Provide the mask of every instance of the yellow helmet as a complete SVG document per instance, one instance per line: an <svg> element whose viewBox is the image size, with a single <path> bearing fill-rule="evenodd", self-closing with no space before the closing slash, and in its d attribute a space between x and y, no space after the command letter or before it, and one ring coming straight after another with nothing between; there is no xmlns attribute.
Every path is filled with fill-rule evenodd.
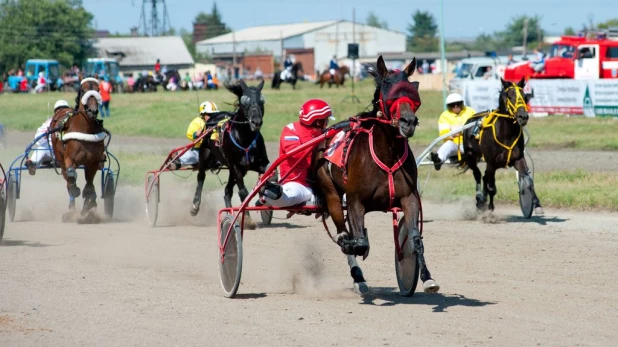
<svg viewBox="0 0 618 347"><path fill-rule="evenodd" d="M200 115L208 114L213 113L219 112L217 105L214 102L206 101L199 106L199 111Z"/></svg>

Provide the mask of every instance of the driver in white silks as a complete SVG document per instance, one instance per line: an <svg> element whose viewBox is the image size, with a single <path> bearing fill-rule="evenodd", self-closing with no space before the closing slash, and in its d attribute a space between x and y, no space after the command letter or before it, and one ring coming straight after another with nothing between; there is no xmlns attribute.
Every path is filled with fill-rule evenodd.
<svg viewBox="0 0 618 347"><path fill-rule="evenodd" d="M29 175L35 175L37 166L39 166L42 162L53 160L53 155L51 147L51 140L49 136L42 136L31 149L30 153L30 157L26 160L25 165L28 169ZM50 130L49 128L52 118L48 118L37 130L34 139L39 137ZM58 100L54 106L54 112L62 108L70 108L69 104L64 100Z"/></svg>
<svg viewBox="0 0 618 347"><path fill-rule="evenodd" d="M288 55L285 60L284 63L284 70L282 71L280 76L283 81L286 81L287 79L292 77L292 75L291 71L295 60Z"/></svg>

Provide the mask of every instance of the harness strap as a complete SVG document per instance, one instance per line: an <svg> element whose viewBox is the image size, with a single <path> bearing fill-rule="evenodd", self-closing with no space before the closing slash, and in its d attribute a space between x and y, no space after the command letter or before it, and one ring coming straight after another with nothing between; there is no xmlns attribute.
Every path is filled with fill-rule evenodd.
<svg viewBox="0 0 618 347"><path fill-rule="evenodd" d="M496 123L499 118L503 118L514 119L514 124L516 121L516 119L509 115L500 114L495 112L491 112L487 117L492 117L489 122L489 123L481 127L479 138L479 145L480 145L483 137L483 133L486 128L492 128L493 137L495 142L502 147L508 151L506 163L504 168L508 167L512 153L513 149L518 142L521 137L522 133L522 126L519 127L519 133L517 137L511 145L509 146L500 142L497 137L497 132L495 127Z"/></svg>
<svg viewBox="0 0 618 347"><path fill-rule="evenodd" d="M231 127L228 127L228 131L230 132L230 138L233 144L238 148L245 151L245 155L247 163L248 166L249 164L249 153L250 149L256 146L256 143L258 138L260 134L258 131L256 134L256 136L252 142L249 146L245 148L239 145L236 141L234 137L231 133Z"/></svg>
<svg viewBox="0 0 618 347"><path fill-rule="evenodd" d="M370 151L372 158L377 165L383 170L387 172L388 176L389 190L389 209L393 207L395 196L394 178L393 176L394 172L398 170L403 164L407 158L409 153L408 146L406 142L404 145L404 154L400 160L394 164L391 168L387 167L383 162L381 162L375 153L374 149L373 132L373 127L369 132L369 143Z"/></svg>

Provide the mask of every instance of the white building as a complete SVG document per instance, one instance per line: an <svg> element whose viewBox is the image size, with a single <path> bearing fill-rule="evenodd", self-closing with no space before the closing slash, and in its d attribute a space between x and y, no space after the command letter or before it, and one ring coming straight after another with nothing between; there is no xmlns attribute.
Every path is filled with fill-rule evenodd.
<svg viewBox="0 0 618 347"><path fill-rule="evenodd" d="M359 43L359 57L376 57L382 52L396 53L405 52L406 46L406 35L400 32L372 27L358 23L354 25L351 21L341 20L337 21L327 21L251 27L195 43L197 52L215 57L225 55L258 52L271 52L280 61L282 55L291 54L298 60L302 61L305 73L312 74L315 68L321 71L328 67L329 60L335 55L338 59L347 57L349 43Z"/></svg>

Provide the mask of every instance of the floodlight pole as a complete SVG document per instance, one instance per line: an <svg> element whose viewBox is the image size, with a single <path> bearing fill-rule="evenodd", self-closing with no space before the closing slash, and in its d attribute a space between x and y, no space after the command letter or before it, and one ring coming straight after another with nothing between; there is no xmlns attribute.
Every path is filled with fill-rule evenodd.
<svg viewBox="0 0 618 347"><path fill-rule="evenodd" d="M444 27L443 3L443 0L440 0L440 21L441 27L440 31L441 51L441 55L442 75L442 79L443 101L442 105L446 108L445 104L446 102L446 82L447 76L446 72L447 66L446 68L445 50Z"/></svg>
<svg viewBox="0 0 618 347"><path fill-rule="evenodd" d="M345 101L349 98L351 99L353 103L360 103L360 100L355 96L354 89L355 64L355 58L352 59L351 82L351 94L347 96L342 100ZM353 22L353 43L356 43L355 38L355 8L353 8L353 16L352 14ZM344 76L342 74L342 80Z"/></svg>

